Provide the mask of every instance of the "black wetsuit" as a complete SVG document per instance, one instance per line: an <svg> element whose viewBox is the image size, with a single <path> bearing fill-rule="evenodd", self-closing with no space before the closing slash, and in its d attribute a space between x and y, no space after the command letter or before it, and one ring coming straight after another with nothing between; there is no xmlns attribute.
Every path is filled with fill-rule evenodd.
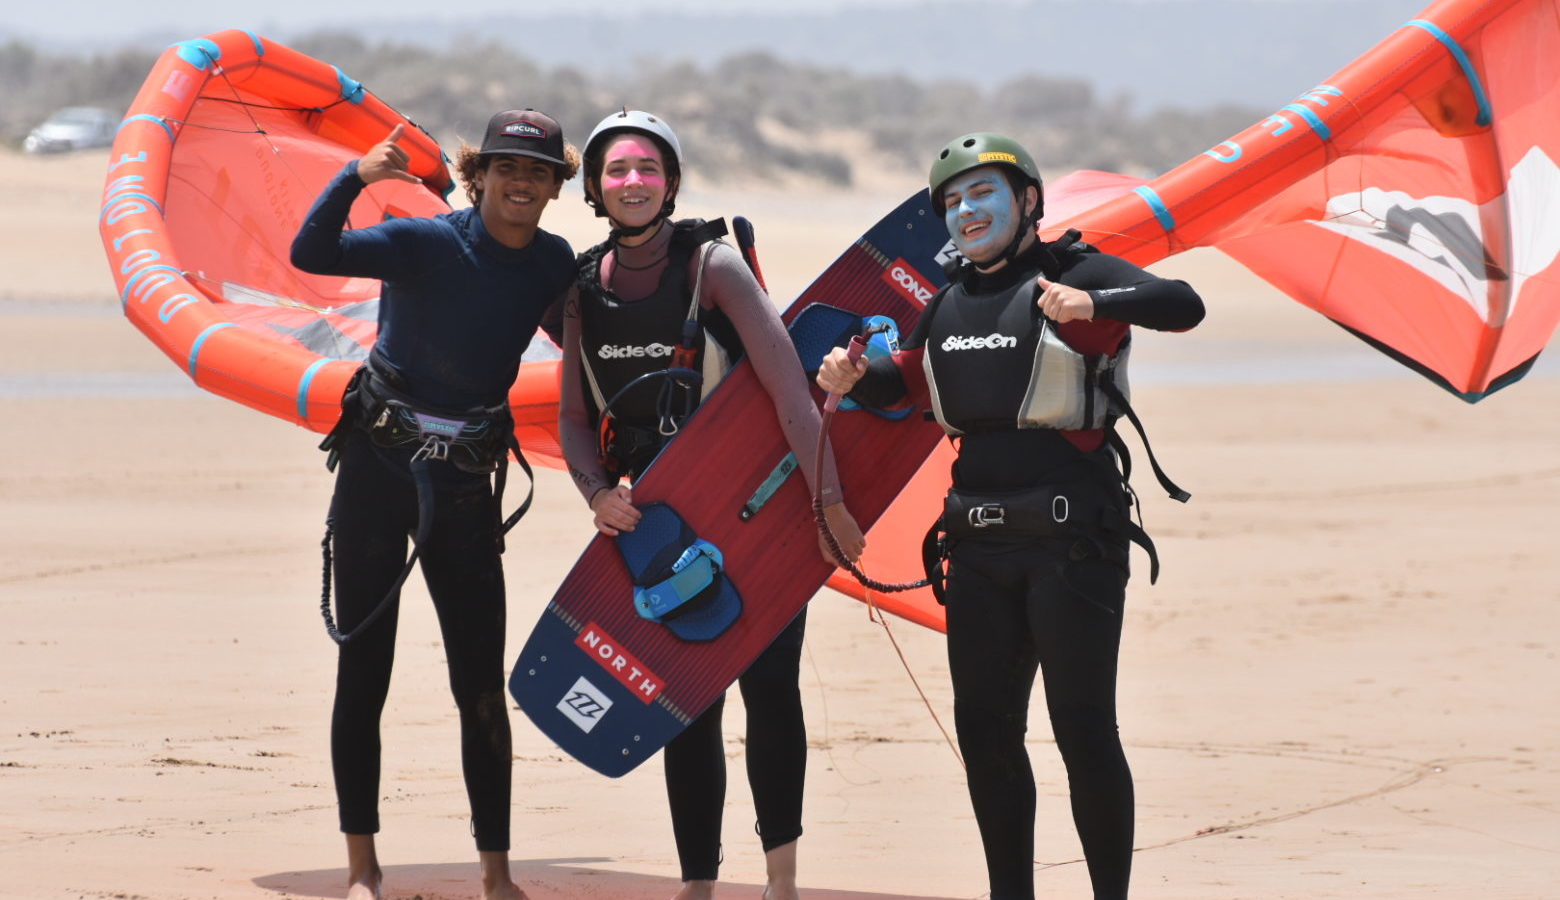
<svg viewBox="0 0 1560 900"><path fill-rule="evenodd" d="M1074 820L1084 849L1096 900L1126 897L1133 841L1133 784L1117 728L1115 706L1117 662L1127 577L1127 541L1120 535L1091 533L1064 537L964 537L951 541L946 594L949 665L955 693L955 721L972 801L985 851L993 900L1032 899L1036 789L1024 741L1031 693L1037 669L1041 673L1052 730L1068 775ZM1052 281L1089 290L1095 302L1095 319L1060 325L1059 332L1080 353L1115 353L1132 323L1171 331L1190 328L1203 318L1202 300L1185 283L1158 279L1121 259L1095 252L1054 252L1039 244L990 277L972 273L964 283L970 300L976 303L1044 275ZM1123 509L1126 503L1116 461L1101 432L988 425L965 430L952 471L955 489L999 493L1046 485L1105 499ZM851 396L871 405L886 406L905 394L906 381L923 379L921 354L949 352L927 340L932 318L924 315L903 343L897 358L876 360ZM944 409L957 407L957 398L943 396ZM1027 380L1028 368L1008 376ZM1031 307L1036 293L1023 292Z"/></svg>
<svg viewBox="0 0 1560 900"><path fill-rule="evenodd" d="M308 272L384 279L376 351L404 393L435 407L460 410L504 404L526 347L546 307L566 291L573 278L573 253L564 240L540 230L526 249L507 248L487 233L475 208L430 218L392 219L368 228L343 231L351 204L364 187L353 162L323 191L293 244L293 265ZM435 502L432 536L420 549L421 567L439 619L461 724L463 769L479 851L509 849L511 741L504 687L505 594L500 557L499 512L489 477L465 472L446 462L431 462ZM408 535L417 525L418 501L408 466L413 449L376 446L360 428L341 430L340 457L331 511L338 627L349 634L386 595L406 559ZM352 835L379 831L380 716L390 684L399 600L378 620L340 647L331 742L341 830Z"/></svg>

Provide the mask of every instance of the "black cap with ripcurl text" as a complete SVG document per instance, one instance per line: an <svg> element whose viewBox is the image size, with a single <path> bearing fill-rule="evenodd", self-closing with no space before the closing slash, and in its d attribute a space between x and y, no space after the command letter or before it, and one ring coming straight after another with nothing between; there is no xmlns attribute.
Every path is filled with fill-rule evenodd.
<svg viewBox="0 0 1560 900"><path fill-rule="evenodd" d="M565 144L561 128L553 118L541 112L529 108L501 112L491 117L478 156L511 155L535 158L559 166L567 166L565 155Z"/></svg>

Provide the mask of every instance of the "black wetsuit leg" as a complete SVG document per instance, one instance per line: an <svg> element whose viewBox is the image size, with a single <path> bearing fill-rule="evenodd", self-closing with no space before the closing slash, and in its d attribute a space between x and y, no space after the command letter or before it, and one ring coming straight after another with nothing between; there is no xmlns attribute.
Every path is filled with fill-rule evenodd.
<svg viewBox="0 0 1560 900"><path fill-rule="evenodd" d="M1073 541L1033 541L1019 544L965 539L952 548L947 609L949 661L955 693L956 729L967 766L968 785L987 860L993 900L1033 898L1035 783L1024 741L1029 700L1037 667L1042 673L1050 722L1068 774L1073 816L1087 860L1096 900L1126 898L1133 836L1133 788L1115 719L1115 685L1126 575L1121 567L1101 559L1068 561Z"/></svg>
<svg viewBox="0 0 1560 900"><path fill-rule="evenodd" d="M423 572L438 613L449 663L451 685L461 716L463 763L479 850L509 849L510 734L503 690L504 591L496 540L497 512L486 478L449 471L437 473L434 532L421 553ZM403 565L418 512L415 489L405 462L373 447L359 431L345 435L331 510L337 617L341 630L349 632L381 601ZM393 664L399 599L377 622L339 648L331 746L342 831L369 835L379 830L380 722Z"/></svg>
<svg viewBox="0 0 1560 900"><path fill-rule="evenodd" d="M803 645L807 610L805 606L795 619L754 662L738 681L746 709L746 770L755 805L756 827L765 853L796 840L802 835L802 811L807 751L807 741L799 681L799 664Z"/></svg>
<svg viewBox="0 0 1560 900"><path fill-rule="evenodd" d="M799 662L805 627L805 609L747 669L738 681L748 710L747 769L759 821L758 830L766 851L798 839L801 833L801 811L806 751L806 738L798 686ZM720 836L726 784L726 773L722 729L723 695L664 748L664 765L670 810L683 881L717 880L721 854Z"/></svg>
<svg viewBox="0 0 1560 900"><path fill-rule="evenodd" d="M357 430L344 433L330 512L337 626L349 634L383 599L404 564L409 542L408 531L416 526L416 498L410 484L397 477ZM331 751L341 830L349 834L373 834L379 832L378 804L381 760L380 719L389 686L394 655L399 603L398 599L374 624L339 647L334 705L331 726Z"/></svg>
<svg viewBox="0 0 1560 900"><path fill-rule="evenodd" d="M512 739L504 690L505 589L500 554L498 509L487 478L476 478L438 494L432 535L422 555L421 565L440 624L449 670L450 686L459 714L464 778L473 819L473 829L478 851L507 851L510 847L510 819Z"/></svg>

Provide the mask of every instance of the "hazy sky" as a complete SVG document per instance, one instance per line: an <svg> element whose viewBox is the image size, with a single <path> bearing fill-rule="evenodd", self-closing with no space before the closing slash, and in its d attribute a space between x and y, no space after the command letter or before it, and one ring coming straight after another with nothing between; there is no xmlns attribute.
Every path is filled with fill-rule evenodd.
<svg viewBox="0 0 1560 900"><path fill-rule="evenodd" d="M10 1L0 23L0 32L58 42L80 35L95 43L173 27L193 35L237 27L272 32L281 24L290 32L315 27L348 25L359 18L480 21L484 14L522 14L529 11L560 13L629 8L640 13L651 9L745 11L812 10L893 5L892 0L656 0L653 7L642 4L626 4L621 0L569 0L553 3L539 3L534 0L460 0L450 3L430 3L426 0L261 0L257 2L234 2L230 0L153 0L136 4L124 0L64 0L60 2Z"/></svg>
<svg viewBox="0 0 1560 900"><path fill-rule="evenodd" d="M346 26L357 20L440 19L477 24L487 14L561 13L624 10L639 14L660 10L775 13L872 7L888 9L909 5L895 0L655 0L654 4L626 3L621 0L568 0L546 3L524 0L462 0L451 3L430 3L426 0L257 0L253 3L230 0L156 0L134 3L123 0L19 0L9 3L0 23L0 35L28 38L51 45L69 44L74 38L94 47L133 41L137 36L171 31L181 35L196 35L236 27L266 33L281 32L296 33L314 28ZM1406 20L1432 0L1356 0L1362 6L1395 8ZM988 13L1016 0L988 0L977 8ZM1313 0L1247 0L1254 4L1279 2L1305 5ZM1174 4L1180 0L1135 0L1156 5Z"/></svg>
<svg viewBox="0 0 1560 900"><path fill-rule="evenodd" d="M893 73L926 82L949 79L992 85L1027 75L1082 80L1101 97L1125 97L1140 110L1230 104L1260 109L1277 106L1355 58L1422 10L1432 0L985 0L977 6L962 0L656 0L652 3L611 0L458 0L442 3L415 0L75 0L12 3L0 22L0 40L20 37L53 52L94 52L130 47L146 51L186 38L239 27L287 44L318 30L359 30L369 42L422 43L441 50L474 39L495 40L544 68L574 65L603 78L624 77L644 60L690 60L705 64L742 52L765 51L796 64L843 67L861 74ZM817 23L813 13L849 13Z"/></svg>

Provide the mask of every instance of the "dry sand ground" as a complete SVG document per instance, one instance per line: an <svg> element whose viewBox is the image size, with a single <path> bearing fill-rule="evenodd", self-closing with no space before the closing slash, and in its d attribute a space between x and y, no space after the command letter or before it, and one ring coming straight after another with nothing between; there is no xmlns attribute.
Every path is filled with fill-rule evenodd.
<svg viewBox="0 0 1560 900"><path fill-rule="evenodd" d="M1560 500L1560 382L1553 368L1471 408L1388 363L1215 255L1165 265L1203 290L1211 316L1196 333L1141 342L1134 376L1159 453L1196 498L1184 509L1150 497L1145 509L1167 567L1156 588L1140 576L1129 591L1119 717L1139 787L1135 897L1174 900L1253 898L1546 898L1560 895L1560 618L1554 511ZM310 434L196 390L121 317L94 228L104 159L92 155L40 160L4 155L0 171L0 725L0 897L165 898L342 897L344 876L328 770L327 728L334 655L317 619L318 537L330 484ZM857 603L826 591L813 604L802 677L812 735L802 879L814 899L975 898L985 893L979 848L959 769L880 631ZM676 875L658 762L612 782L565 758L515 714L515 875L534 898L670 897ZM474 897L476 878L443 656L424 591L415 579L405 598L398 665L385 725L383 854L391 898ZM753 193L691 195L687 212L753 216L776 295L789 298L890 200ZM590 533L585 509L559 472L541 473L538 505L510 540L511 648L516 648ZM1037 846L1042 897L1088 896L1049 726L1037 711L1030 737L1041 793ZM722 896L757 898L764 874L742 771L741 700L733 697L726 723L731 772ZM945 723L952 717L940 636L902 623L895 632ZM581 247L602 232L569 198L550 223ZM1256 382L1221 384L1221 370Z"/></svg>

